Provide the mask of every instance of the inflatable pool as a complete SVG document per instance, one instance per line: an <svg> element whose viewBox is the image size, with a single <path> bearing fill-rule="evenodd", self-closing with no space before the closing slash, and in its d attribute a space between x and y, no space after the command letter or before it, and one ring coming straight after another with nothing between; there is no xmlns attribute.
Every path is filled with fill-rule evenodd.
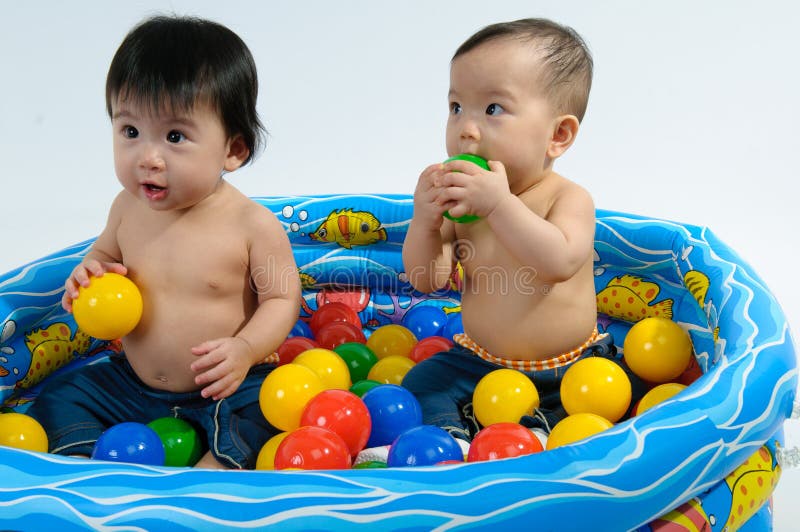
<svg viewBox="0 0 800 532"><path fill-rule="evenodd" d="M784 420L790 416L797 383L795 352L786 320L772 295L755 272L706 228L600 210L597 214L595 265L600 330L610 330L620 348L633 319L653 315L668 316L691 334L699 377L680 394L583 442L536 454L503 460L434 467L316 471L268 471L222 472L89 461L0 447L0 529L154 529L261 528L277 524L288 529L351 530L357 528L438 530L513 527L549 530L687 530L760 529L771 524L770 497L781 471L777 458ZM279 217L291 239L304 287L303 319L326 301L341 300L358 307L367 334L380 325L396 322L414 305L436 305L458 320L458 291L427 296L411 290L402 271L401 246L412 212L412 198L398 195L344 195L336 196L255 198ZM59 306L64 279L91 244L89 240L0 276L0 403L23 412L49 374L100 361L120 344L90 339Z"/></svg>

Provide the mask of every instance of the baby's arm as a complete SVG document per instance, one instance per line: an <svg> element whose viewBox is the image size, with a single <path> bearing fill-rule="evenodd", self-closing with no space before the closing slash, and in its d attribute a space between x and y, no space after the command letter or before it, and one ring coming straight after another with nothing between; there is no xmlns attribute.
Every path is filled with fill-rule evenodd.
<svg viewBox="0 0 800 532"><path fill-rule="evenodd" d="M557 282L569 279L584 265L592 253L595 228L595 211L592 199L586 190L576 184L568 183L554 199L546 218L541 217L530 209L519 197L509 193L486 218L497 238L521 263L535 268L540 279Z"/></svg>
<svg viewBox="0 0 800 532"><path fill-rule="evenodd" d="M62 297L62 307L70 313L72 309L72 301L78 297L78 286L89 287L91 276L98 277L107 271L123 275L127 275L127 268L121 263L122 259L116 235L125 207L125 193L123 190L115 199L111 206L105 227L79 265L74 268L65 283L65 291Z"/></svg>
<svg viewBox="0 0 800 532"><path fill-rule="evenodd" d="M410 283L419 291L427 293L434 292L447 286L452 268L452 258L451 243L454 238L455 230L452 222L443 219L443 213L448 208L439 201L439 187L434 183L442 173L442 164L434 164L425 169L420 176L414 195L414 212L403 244L402 255L404 267Z"/></svg>
<svg viewBox="0 0 800 532"><path fill-rule="evenodd" d="M259 207L249 216L251 241L249 253L251 287L257 294L258 307L244 327L233 337L212 339L192 348L192 352L199 358L190 366L196 374L195 383L203 387L201 395L218 400L229 396L235 392L253 365L263 362L266 356L273 353L287 335L298 318L301 294L299 277L289 241L280 223L275 216L264 208Z"/></svg>

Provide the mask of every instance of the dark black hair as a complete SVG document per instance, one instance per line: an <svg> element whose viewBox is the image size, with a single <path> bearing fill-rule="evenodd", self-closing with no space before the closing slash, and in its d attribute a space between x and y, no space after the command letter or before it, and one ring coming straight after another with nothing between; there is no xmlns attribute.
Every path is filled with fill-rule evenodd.
<svg viewBox="0 0 800 532"><path fill-rule="evenodd" d="M245 43L233 32L221 24L199 18L171 16L155 16L140 23L129 32L116 52L109 69L106 84L106 103L108 114L112 116L112 103L118 98L146 105L155 113L168 109L188 111L198 102L206 102L217 110L229 138L241 134L249 150L245 164L251 160L263 143L265 132L256 110L258 83L255 62Z"/></svg>
<svg viewBox="0 0 800 532"><path fill-rule="evenodd" d="M514 39L531 44L538 55L543 66L542 79L545 93L558 108L559 112L567 112L575 115L579 121L583 119L586 109L593 76L593 59L585 42L575 30L547 19L537 18L528 18L514 21L493 24L478 31L463 43L454 54L453 60L487 42L503 38Z"/></svg>

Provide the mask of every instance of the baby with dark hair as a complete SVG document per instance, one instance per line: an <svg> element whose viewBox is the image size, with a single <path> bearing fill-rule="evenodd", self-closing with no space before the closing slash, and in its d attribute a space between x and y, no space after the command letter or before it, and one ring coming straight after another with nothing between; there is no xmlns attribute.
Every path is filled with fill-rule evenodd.
<svg viewBox="0 0 800 532"><path fill-rule="evenodd" d="M288 238L276 217L233 187L223 176L249 162L260 146L264 131L256 111L258 83L254 60L244 42L228 28L214 22L192 18L159 16L143 21L128 34L114 56L107 76L106 103L112 125L115 171L123 187L110 208L107 224L84 258L67 279L62 304L70 312L80 286L88 286L91 277L111 272L129 276L143 293L144 309L140 324L121 340L125 353L108 361L74 370L49 384L29 411L47 430L51 453L88 456L101 433L114 424L129 421L146 423L163 416L183 417L205 433L208 449L197 466L221 468L254 468L259 448L278 430L266 423L257 400L262 380L275 366L266 361L293 327L299 312L300 284Z"/></svg>

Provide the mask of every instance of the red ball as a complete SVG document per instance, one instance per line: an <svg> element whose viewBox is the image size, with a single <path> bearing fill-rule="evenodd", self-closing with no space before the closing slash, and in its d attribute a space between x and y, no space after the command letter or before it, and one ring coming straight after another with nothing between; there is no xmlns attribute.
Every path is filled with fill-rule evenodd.
<svg viewBox="0 0 800 532"><path fill-rule="evenodd" d="M366 343L366 338L361 328L346 321L334 321L323 324L314 335L321 347L331 350L344 343L356 342L357 343Z"/></svg>
<svg viewBox="0 0 800 532"><path fill-rule="evenodd" d="M336 389L329 389L319 393L309 401L302 414L300 420L300 426L316 426L332 430L342 438L348 447L351 456L355 456L366 446L371 430L371 418L367 407L357 395L348 391Z"/></svg>
<svg viewBox="0 0 800 532"><path fill-rule="evenodd" d="M338 434L329 429L313 426L305 426L297 429L288 434L277 448L274 463L276 470L289 469L319 470L324 469L350 469L352 460L347 445Z"/></svg>
<svg viewBox="0 0 800 532"><path fill-rule="evenodd" d="M453 342L442 336L431 336L421 340L414 346L408 356L416 363L418 363L437 353L450 350L453 346Z"/></svg>
<svg viewBox="0 0 800 532"><path fill-rule="evenodd" d="M338 321L344 321L352 324L361 329L362 325L357 313L352 308L345 304L340 302L333 301L320 306L313 314L309 323L311 329L315 336L315 338L320 328L327 323Z"/></svg>
<svg viewBox="0 0 800 532"><path fill-rule="evenodd" d="M291 337L286 339L276 350L280 358L278 366L293 362L296 356L303 352L320 346L316 341L302 336L298 336L296 337Z"/></svg>
<svg viewBox="0 0 800 532"><path fill-rule="evenodd" d="M490 425L478 432L471 443L468 454L467 461L471 462L492 460L513 457L541 452L543 448L541 443L535 435L528 429L516 423L501 422Z"/></svg>

